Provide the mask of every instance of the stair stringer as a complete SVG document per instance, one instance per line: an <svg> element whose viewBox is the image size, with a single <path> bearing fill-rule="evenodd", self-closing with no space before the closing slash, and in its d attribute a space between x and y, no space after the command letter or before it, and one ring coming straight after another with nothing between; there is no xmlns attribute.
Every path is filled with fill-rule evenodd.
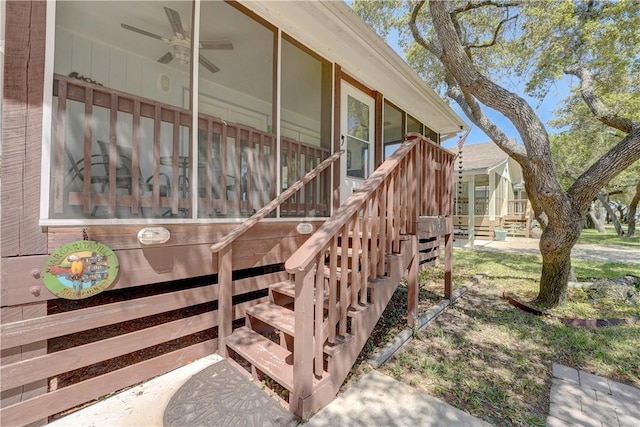
<svg viewBox="0 0 640 427"><path fill-rule="evenodd" d="M410 262L411 258L410 253L410 241L402 241L401 246L401 253L387 255L387 275L369 281L370 285L375 287L375 300L368 305L366 310L359 311L352 316L351 339L344 343L340 344L339 349L332 354L328 366L331 381L324 382L314 389L312 395L304 399L300 408L303 419L307 419L317 411L330 403L335 397L358 357L390 300Z"/></svg>

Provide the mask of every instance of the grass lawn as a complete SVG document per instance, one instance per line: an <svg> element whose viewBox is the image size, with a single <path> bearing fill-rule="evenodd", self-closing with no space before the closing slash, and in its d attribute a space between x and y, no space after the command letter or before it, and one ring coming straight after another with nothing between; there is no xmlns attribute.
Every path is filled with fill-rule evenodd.
<svg viewBox="0 0 640 427"><path fill-rule="evenodd" d="M573 327L547 317L537 317L514 308L502 298L503 291L509 291L525 302L536 297L540 270L540 257L457 249L454 253L454 281L458 286L477 273L484 272L489 275L478 285L473 287L424 330L416 333L409 343L379 370L496 425L544 425L549 408L552 363L560 363L640 387L640 324L604 327ZM640 316L640 305L626 305L612 297L595 300L583 289L570 289L568 304L552 314L568 317L590 317L603 318ZM356 376L370 369L365 362L376 348L383 345L405 327L406 293L399 287L352 373ZM640 277L640 266L589 261L573 260L576 274L581 281L632 275ZM421 272L421 309L432 305L442 297L442 270L438 268Z"/></svg>
<svg viewBox="0 0 640 427"><path fill-rule="evenodd" d="M615 245L633 247L640 249L640 235L637 231L635 236L630 238L626 237L620 237L616 234L613 226L605 226L606 233L600 233L594 229L584 229L577 243L593 244ZM623 224L623 229L626 234L626 224Z"/></svg>

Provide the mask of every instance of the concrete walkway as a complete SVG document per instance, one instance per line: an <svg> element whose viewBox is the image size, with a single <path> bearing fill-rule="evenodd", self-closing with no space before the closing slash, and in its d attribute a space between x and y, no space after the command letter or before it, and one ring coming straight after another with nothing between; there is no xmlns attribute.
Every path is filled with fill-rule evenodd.
<svg viewBox="0 0 640 427"><path fill-rule="evenodd" d="M194 375L222 359L219 355L212 355L197 360L190 364L116 394L47 424L48 426L63 427L78 427L82 426L101 427L162 427L165 409L174 394Z"/></svg>
<svg viewBox="0 0 640 427"><path fill-rule="evenodd" d="M483 427L489 424L446 403L374 370L361 378L329 405L301 425L312 427L355 426L458 426ZM640 389L562 365L554 364L549 415L546 421L548 427L640 427ZM104 427L162 427L167 404L175 393L202 370L222 360L219 356L213 355L105 399L50 423L53 427L74 427L81 426ZM245 424L225 424L215 424L231 427L245 427Z"/></svg>
<svg viewBox="0 0 640 427"><path fill-rule="evenodd" d="M603 378L584 371L557 364L554 364L549 415L546 421L547 427L565 427L574 426L597 427L640 427L640 389L624 384Z"/></svg>
<svg viewBox="0 0 640 427"><path fill-rule="evenodd" d="M582 244L576 244L572 250L572 257L579 259L607 262L615 262L640 265L640 249L629 247L610 245ZM505 241L474 240L473 249L478 250L524 254L531 255L540 255L539 244L539 239L508 236ZM468 239L454 239L454 247L471 249Z"/></svg>
<svg viewBox="0 0 640 427"><path fill-rule="evenodd" d="M356 426L384 426L388 427L419 426L476 427L488 427L492 425L427 394L376 371L371 371L356 382L345 392L311 418L304 426L315 427Z"/></svg>

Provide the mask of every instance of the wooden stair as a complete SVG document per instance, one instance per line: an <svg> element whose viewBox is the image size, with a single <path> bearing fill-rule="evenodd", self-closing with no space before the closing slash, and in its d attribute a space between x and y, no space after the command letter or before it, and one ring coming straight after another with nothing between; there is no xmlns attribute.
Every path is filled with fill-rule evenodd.
<svg viewBox="0 0 640 427"><path fill-rule="evenodd" d="M234 361L233 365L252 377L254 381L269 385L271 380L287 391L273 390L278 399L295 394L294 365L295 315L295 283L291 280L270 284L269 289L269 301L247 308L245 319L245 325L236 329L224 341L229 357ZM336 338L332 344L328 342L327 322L324 321L322 373L313 376L313 390L310 407L316 410L331 402L335 396L358 356L399 282L401 273L407 266L400 262L400 257L391 255L387 258L394 264L394 268L386 267L384 272L395 272L392 277L388 275L371 280L367 283L367 295L364 304L356 302L346 309L349 320L347 331L342 336L336 331ZM352 270L348 270L346 276L348 280L342 280L343 275L339 266L335 274L340 286L347 285L347 292L351 292ZM325 320L328 316L329 294L326 286L322 296L324 309L323 314ZM349 258L362 256L362 251L349 249L347 253ZM330 274L329 267L324 264L324 274L327 281ZM286 399L280 403L290 404ZM339 246L338 253L343 252ZM314 303L317 298L314 293Z"/></svg>
<svg viewBox="0 0 640 427"><path fill-rule="evenodd" d="M211 247L220 285L218 313L219 352L231 357L237 367L284 398L291 412L304 420L334 399L406 271L408 275L408 322L415 318L418 305L418 270L421 261L430 262L438 257L438 237L445 236L445 295L451 295L452 234L451 209L453 154L420 135L409 133L401 147L385 160L343 204L284 261L284 268L289 275L289 281L270 284L268 301L245 309L245 326L233 328L233 241L320 174L320 167L316 168ZM324 167L336 161L343 152L338 152L320 164ZM433 230L420 230L421 225Z"/></svg>

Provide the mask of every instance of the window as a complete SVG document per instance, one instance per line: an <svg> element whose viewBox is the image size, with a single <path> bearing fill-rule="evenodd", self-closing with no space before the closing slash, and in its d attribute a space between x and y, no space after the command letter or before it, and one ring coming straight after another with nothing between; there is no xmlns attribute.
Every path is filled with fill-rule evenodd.
<svg viewBox="0 0 640 427"><path fill-rule="evenodd" d="M276 142L274 132L274 52L275 29L269 25L259 22L228 3L220 1L201 2L200 25L200 54L198 86L198 105L199 109L197 191L198 195L198 218L248 217L268 203L276 194L275 178Z"/></svg>
<svg viewBox="0 0 640 427"><path fill-rule="evenodd" d="M331 149L332 77L332 65L289 37L283 35L281 62L282 83L281 92L281 162L280 166L281 186L283 190L302 177L330 155ZM310 214L312 210L314 216L328 216L330 186L329 170L321 178L304 188L287 203L281 207L281 215L286 216L296 216Z"/></svg>
<svg viewBox="0 0 640 427"><path fill-rule="evenodd" d="M389 157L402 143L404 139L404 124L403 119L404 115L403 112L385 100L383 111L384 118L383 135L384 157L385 158Z"/></svg>
<svg viewBox="0 0 640 427"><path fill-rule="evenodd" d="M51 141L49 165L48 219L175 219L248 216L275 196L276 141L273 132L274 108L274 29L226 2L155 1L125 2L98 1L86 2L58 1L56 5ZM194 38L199 38L197 97L198 118L194 144L191 74L191 54ZM194 10L198 11L199 35L192 34Z"/></svg>
<svg viewBox="0 0 640 427"><path fill-rule="evenodd" d="M415 132L421 134L423 133L422 124L416 119L409 115L407 115L407 132Z"/></svg>

